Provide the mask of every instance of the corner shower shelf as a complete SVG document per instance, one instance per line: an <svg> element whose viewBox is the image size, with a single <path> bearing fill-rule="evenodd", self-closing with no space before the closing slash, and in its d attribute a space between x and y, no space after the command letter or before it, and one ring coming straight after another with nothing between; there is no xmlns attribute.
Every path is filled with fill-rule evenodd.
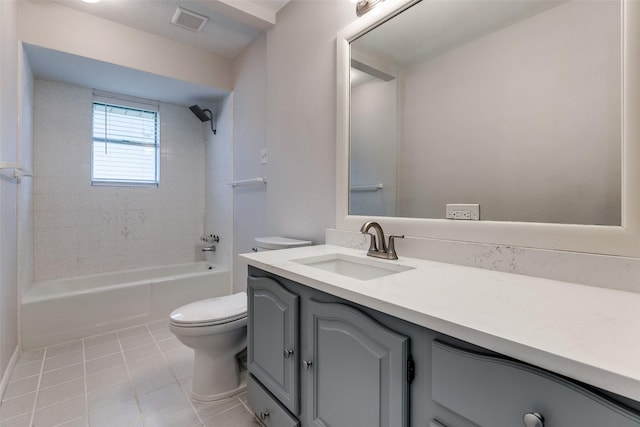
<svg viewBox="0 0 640 427"><path fill-rule="evenodd" d="M0 161L0 173L13 179L21 177L30 177L32 176L31 172L24 168L19 163L11 162L6 162Z"/></svg>

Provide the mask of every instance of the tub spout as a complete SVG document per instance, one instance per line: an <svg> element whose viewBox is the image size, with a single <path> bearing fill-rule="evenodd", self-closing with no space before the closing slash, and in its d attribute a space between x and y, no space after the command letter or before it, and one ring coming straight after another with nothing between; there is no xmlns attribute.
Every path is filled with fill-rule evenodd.
<svg viewBox="0 0 640 427"><path fill-rule="evenodd" d="M204 252L215 252L216 250L216 246L210 246L208 247L206 246L202 248L203 253Z"/></svg>

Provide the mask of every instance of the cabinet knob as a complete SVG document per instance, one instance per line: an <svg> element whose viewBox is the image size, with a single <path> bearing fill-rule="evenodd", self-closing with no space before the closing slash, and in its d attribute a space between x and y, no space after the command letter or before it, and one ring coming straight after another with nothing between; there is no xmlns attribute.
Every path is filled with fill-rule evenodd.
<svg viewBox="0 0 640 427"><path fill-rule="evenodd" d="M284 356L285 358L289 358L294 354L294 350L292 349L285 349L284 352Z"/></svg>
<svg viewBox="0 0 640 427"><path fill-rule="evenodd" d="M309 370L312 366L313 362L311 361L303 360L303 366L305 370Z"/></svg>
<svg viewBox="0 0 640 427"><path fill-rule="evenodd" d="M262 411L264 412L260 412L259 417L260 415L260 419L264 421L265 420L269 417L269 412L267 411Z"/></svg>
<svg viewBox="0 0 640 427"><path fill-rule="evenodd" d="M544 427L544 417L540 414L536 412L531 412L524 414L523 421L525 427Z"/></svg>

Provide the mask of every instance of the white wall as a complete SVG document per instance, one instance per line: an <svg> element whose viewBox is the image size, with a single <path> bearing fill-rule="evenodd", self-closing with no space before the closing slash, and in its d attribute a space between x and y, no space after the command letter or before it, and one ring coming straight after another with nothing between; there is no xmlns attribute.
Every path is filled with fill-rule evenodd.
<svg viewBox="0 0 640 427"><path fill-rule="evenodd" d="M267 144L269 151L267 202L266 212L267 224L266 231L270 234L308 239L316 243L324 243L324 229L335 225L336 117L336 33L356 18L354 4L348 1L301 1L290 2L277 14L277 25L267 33Z"/></svg>
<svg viewBox="0 0 640 427"><path fill-rule="evenodd" d="M33 177L20 179L18 187L17 214L18 252L18 294L22 295L32 282L34 269L33 252ZM33 171L33 120L34 78L24 50L20 49L20 93L19 97L20 111L18 149L20 163L30 171Z"/></svg>
<svg viewBox="0 0 640 427"><path fill-rule="evenodd" d="M17 301L17 194L18 186L15 181L0 176L0 375L4 375L12 356L16 350L18 343ZM15 162L18 158L18 118L19 56L17 30L17 1L1 1L0 6L0 161Z"/></svg>
<svg viewBox="0 0 640 427"><path fill-rule="evenodd" d="M267 175L267 165L260 164L259 156L261 148L267 148L267 77L266 73L267 61L267 35L263 34L246 48L236 59L235 67L234 110L234 139L233 172L235 179L246 179ZM265 235L266 220L265 215L267 192L271 185L270 181L266 186L261 184L234 188L233 193L233 236L234 244L233 273L233 286L234 292L244 291L246 287L247 263L236 255L249 252L256 246L254 239Z"/></svg>
<svg viewBox="0 0 640 427"><path fill-rule="evenodd" d="M351 94L350 187L368 185L383 184L384 189L373 191L350 191L349 212L353 215L386 216L396 216L396 189L397 115L397 100L396 79L385 81L376 79L351 88Z"/></svg>
<svg viewBox="0 0 640 427"><path fill-rule="evenodd" d="M566 3L404 70L401 80L401 94L404 106L402 126L403 144L399 166L399 216L443 218L447 203L480 203L481 219L609 225L619 225L621 220L621 93L620 48L620 2L581 2Z"/></svg>
<svg viewBox="0 0 640 427"><path fill-rule="evenodd" d="M219 235L220 240L216 245L216 252L205 252L205 259L219 265L231 268L231 264L233 245L233 209L232 191L228 183L232 180L233 166L232 160L234 131L233 126L233 114L234 96L232 92L216 107L210 107L216 114L216 136L212 133L210 123L206 122L202 124L202 130L205 136L206 144L205 151L206 155L205 166L205 234Z"/></svg>
<svg viewBox="0 0 640 427"><path fill-rule="evenodd" d="M39 280L194 261L203 258L200 239L204 231L204 163L205 153L201 122L185 107L162 103L160 107L160 186L151 188L92 186L90 177L92 100L92 90L59 82L35 80L34 140L35 280Z"/></svg>
<svg viewBox="0 0 640 427"><path fill-rule="evenodd" d="M231 65L230 61L206 51L123 25L50 2L38 2L22 1L19 7L19 36L23 42L47 48L119 65L163 76L200 84L210 87L231 90L232 86Z"/></svg>

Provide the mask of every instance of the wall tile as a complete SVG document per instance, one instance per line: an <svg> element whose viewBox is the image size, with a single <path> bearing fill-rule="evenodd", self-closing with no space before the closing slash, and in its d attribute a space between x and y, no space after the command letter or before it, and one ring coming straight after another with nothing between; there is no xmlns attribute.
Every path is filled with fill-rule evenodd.
<svg viewBox="0 0 640 427"><path fill-rule="evenodd" d="M161 165L160 186L156 188L136 188L92 186L90 182L90 170L91 90L63 83L35 79L34 96L34 264L34 280L40 280L167 264L189 262L201 259L201 254L194 251L204 230L204 218L205 142L200 124L186 107L167 104L160 104L161 132Z"/></svg>

